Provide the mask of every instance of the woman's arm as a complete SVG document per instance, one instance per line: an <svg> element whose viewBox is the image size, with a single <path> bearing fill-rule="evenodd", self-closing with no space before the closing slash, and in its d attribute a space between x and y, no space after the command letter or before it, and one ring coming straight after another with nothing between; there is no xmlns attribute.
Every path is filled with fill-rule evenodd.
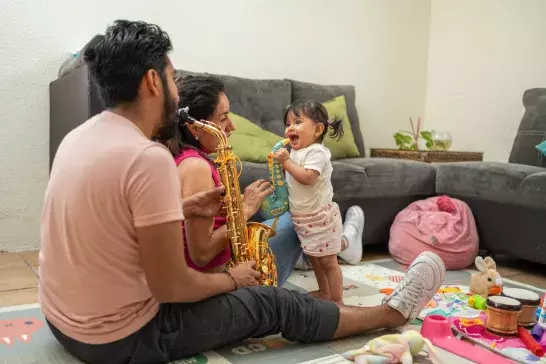
<svg viewBox="0 0 546 364"><path fill-rule="evenodd" d="M226 247L230 240L226 237L227 230L227 225L213 231L213 218L194 216L184 221L186 233L186 242L191 257L194 263L199 266L205 266ZM199 158L189 158L184 160L179 164L178 168L180 179L182 199L186 198L203 191L214 188L214 182L211 174L210 165L206 161Z"/></svg>

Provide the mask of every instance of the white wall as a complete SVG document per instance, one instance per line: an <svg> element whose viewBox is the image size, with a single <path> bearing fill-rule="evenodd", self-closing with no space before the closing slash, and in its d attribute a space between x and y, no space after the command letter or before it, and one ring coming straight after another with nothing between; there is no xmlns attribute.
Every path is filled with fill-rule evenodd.
<svg viewBox="0 0 546 364"><path fill-rule="evenodd" d="M522 95L526 89L546 86L546 0L432 0L426 107L426 127L449 131L453 138L453 150L485 151L484 160L507 162L515 135L523 114Z"/></svg>
<svg viewBox="0 0 546 364"><path fill-rule="evenodd" d="M58 69L68 53L78 50L96 33L104 31L108 23L118 18L139 19L157 23L171 35L175 48L173 59L176 67L192 70L231 74L246 77L288 77L314 82L355 84L357 92L357 104L367 147L392 145L392 132L405 126L408 116L421 114L424 103L430 0L241 0L159 1L97 0L80 3L69 0L21 0L0 2L0 117L2 128L0 135L0 168L3 177L0 183L0 250L23 250L37 248L39 243L39 223L44 191L48 177L48 84L57 77Z"/></svg>

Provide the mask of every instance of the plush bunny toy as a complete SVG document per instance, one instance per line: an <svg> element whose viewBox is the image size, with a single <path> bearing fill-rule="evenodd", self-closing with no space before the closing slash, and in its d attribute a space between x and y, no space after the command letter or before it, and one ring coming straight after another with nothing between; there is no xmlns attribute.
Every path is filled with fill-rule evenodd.
<svg viewBox="0 0 546 364"><path fill-rule="evenodd" d="M491 257L487 257L484 259L478 255L475 259L475 264L479 272L471 274L471 277L469 289L471 294L479 294L485 299L490 295L496 295L501 293L503 283L500 275L496 269L496 264Z"/></svg>
<svg viewBox="0 0 546 364"><path fill-rule="evenodd" d="M408 330L400 334L389 334L381 336L370 341L363 347L359 349L348 351L342 355L347 359L353 361L357 364L392 364L396 363L409 364L414 363L413 357L420 353L425 347L428 349L429 359L432 364L441 364L442 362L436 350L428 339L424 338L419 332L412 330Z"/></svg>

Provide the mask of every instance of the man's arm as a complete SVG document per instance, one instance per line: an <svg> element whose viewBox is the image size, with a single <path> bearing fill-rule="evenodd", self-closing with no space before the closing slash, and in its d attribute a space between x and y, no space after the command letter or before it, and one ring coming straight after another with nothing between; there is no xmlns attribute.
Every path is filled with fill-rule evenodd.
<svg viewBox="0 0 546 364"><path fill-rule="evenodd" d="M135 160L126 177L126 188L129 204L132 212L141 259L141 265L146 277L149 288L159 302L194 302L233 290L238 286L257 285L255 271L248 265L241 265L231 271L232 278L226 273L206 274L188 268L185 258L181 224L183 218L181 202L180 187L176 166L168 152L159 146L152 146L142 152Z"/></svg>
<svg viewBox="0 0 546 364"><path fill-rule="evenodd" d="M184 254L184 247L180 223L179 220L162 224L143 227L137 229L137 237L139 242L142 267L145 273L149 288L156 299L160 302L196 302L219 294L226 293L235 289L235 282L225 273L207 274L188 268Z"/></svg>

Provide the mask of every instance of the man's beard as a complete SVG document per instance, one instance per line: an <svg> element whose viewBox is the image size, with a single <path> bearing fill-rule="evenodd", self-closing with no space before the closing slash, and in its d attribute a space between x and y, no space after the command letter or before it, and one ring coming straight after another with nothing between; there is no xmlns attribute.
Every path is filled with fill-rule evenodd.
<svg viewBox="0 0 546 364"><path fill-rule="evenodd" d="M160 128L156 134L158 139L165 141L170 139L174 137L175 135L176 128L180 126L176 119L177 117L177 104L173 97L164 97L164 103L162 117L162 124Z"/></svg>

